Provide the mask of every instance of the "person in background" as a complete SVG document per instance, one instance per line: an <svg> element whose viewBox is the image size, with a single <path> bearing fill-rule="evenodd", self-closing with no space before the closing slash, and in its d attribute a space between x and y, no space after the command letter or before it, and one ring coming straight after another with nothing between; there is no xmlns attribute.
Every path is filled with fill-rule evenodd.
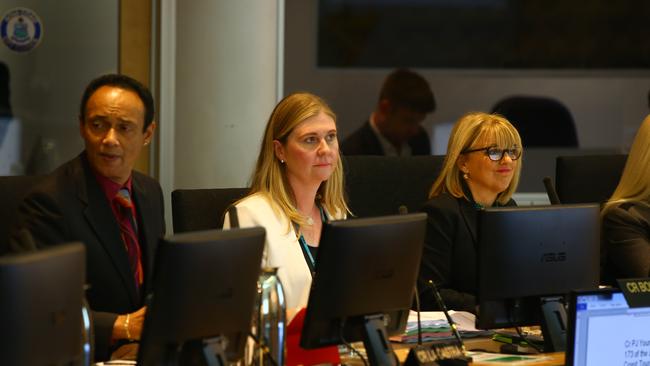
<svg viewBox="0 0 650 366"><path fill-rule="evenodd" d="M134 165L144 146L150 143L155 130L153 98L148 89L137 81L125 75L108 74L96 78L85 88L80 105L79 130L85 144L85 150L45 178L28 194L18 210L18 217L11 244L14 252L47 247L73 241L82 241L86 249L87 290L85 295L93 313L96 361L107 360L114 350L117 358L135 358L137 347L131 347L140 337L145 312L144 299L150 289L155 251L158 241L165 233L162 189L157 181L134 170ZM32 235L34 243L22 241L24 231Z"/></svg>
<svg viewBox="0 0 650 366"><path fill-rule="evenodd" d="M449 309L476 312L477 221L478 211L486 207L511 206L516 204L511 198L517 187L521 169L522 142L517 131L506 119L497 115L476 112L464 115L454 125L449 139L446 157L440 174L432 186L428 201L421 209L429 216L418 282L418 289L423 310L438 309L429 281L433 281L440 291L442 297Z"/></svg>
<svg viewBox="0 0 650 366"><path fill-rule="evenodd" d="M602 211L602 239L603 243L601 256L603 263L602 283L613 284L614 280L621 278L650 277L650 114L642 123L636 135L631 148L620 180L617 187L611 197L604 205Z"/></svg>
<svg viewBox="0 0 650 366"><path fill-rule="evenodd" d="M260 226L266 228L266 245L261 267L279 268L277 274L284 287L286 304L290 317L299 309L306 306L311 285L315 259L324 222L331 219L344 219L349 211L344 197L343 174L337 137L336 116L322 99L309 93L296 93L285 97L274 109L267 124L252 180L250 194L234 204L240 227ZM224 228L230 228L233 221L229 212L224 219Z"/></svg>
<svg viewBox="0 0 650 366"><path fill-rule="evenodd" d="M342 142L341 150L344 155L375 155L396 156L431 155L431 144L427 133L421 125L427 115L435 111L436 105L434 96L428 83L421 75L406 69L397 69L386 78L381 89L378 104L367 122Z"/></svg>

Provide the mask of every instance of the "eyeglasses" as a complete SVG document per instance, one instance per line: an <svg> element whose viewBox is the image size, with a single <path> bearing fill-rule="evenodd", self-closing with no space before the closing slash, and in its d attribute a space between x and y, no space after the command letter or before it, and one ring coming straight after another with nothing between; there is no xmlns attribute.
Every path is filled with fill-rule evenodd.
<svg viewBox="0 0 650 366"><path fill-rule="evenodd" d="M491 147L486 147L482 148L467 150L463 151L464 154L474 152L481 151L485 151L487 155L491 161L501 161L504 155L507 154L510 159L514 161L520 158L522 154L522 150L520 147L516 147L508 149L503 149L493 146L489 146Z"/></svg>

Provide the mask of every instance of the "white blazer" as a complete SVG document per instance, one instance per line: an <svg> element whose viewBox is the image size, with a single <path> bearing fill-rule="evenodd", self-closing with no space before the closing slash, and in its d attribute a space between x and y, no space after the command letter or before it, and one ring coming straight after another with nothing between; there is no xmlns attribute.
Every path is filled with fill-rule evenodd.
<svg viewBox="0 0 650 366"><path fill-rule="evenodd" d="M260 193L256 193L245 198L236 205L240 228L257 226L264 227L266 231L266 241L261 267L267 267L278 268L278 276L283 286L287 309L292 309L306 307L308 300L312 279L310 271L301 248L293 226L288 222L288 218L283 215L276 215L266 197ZM224 229L230 228L230 217L227 213L224 220ZM330 218L329 213L325 213Z"/></svg>

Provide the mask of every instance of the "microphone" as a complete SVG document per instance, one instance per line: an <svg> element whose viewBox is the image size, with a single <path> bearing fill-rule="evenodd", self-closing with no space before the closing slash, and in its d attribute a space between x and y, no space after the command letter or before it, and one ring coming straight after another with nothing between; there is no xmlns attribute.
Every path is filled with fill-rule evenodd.
<svg viewBox="0 0 650 366"><path fill-rule="evenodd" d="M543 178L543 182L548 196L551 204L555 205L557 204L561 204L560 200L556 191L554 187L550 177L547 176Z"/></svg>
<svg viewBox="0 0 650 366"><path fill-rule="evenodd" d="M435 343L429 347L423 346L422 343L420 313L420 303L416 285L416 306L418 317L418 343L415 347L411 348L405 361L404 366L467 366L473 359L466 355L466 351L455 324L448 313L445 305L433 282L429 280L431 286L453 332L460 345L451 344L444 342Z"/></svg>
<svg viewBox="0 0 650 366"><path fill-rule="evenodd" d="M419 295L418 291L417 286L414 286L415 290L416 312L417 310L417 319L418 345L422 345L422 337L421 318L420 313L421 311Z"/></svg>
<svg viewBox="0 0 650 366"><path fill-rule="evenodd" d="M452 331L460 346L462 354L466 356L466 349L463 341L457 328L456 324L451 317L441 296L435 284L431 279L428 282L432 289L437 302L439 306L443 312L447 320Z"/></svg>
<svg viewBox="0 0 650 366"><path fill-rule="evenodd" d="M417 315L417 326L418 338L417 345L410 349L404 364L404 366L425 366L436 365L435 361L438 358L436 353L430 348L422 345L422 333L420 311L420 302L417 284L415 286L415 300ZM400 206L401 210L404 206Z"/></svg>

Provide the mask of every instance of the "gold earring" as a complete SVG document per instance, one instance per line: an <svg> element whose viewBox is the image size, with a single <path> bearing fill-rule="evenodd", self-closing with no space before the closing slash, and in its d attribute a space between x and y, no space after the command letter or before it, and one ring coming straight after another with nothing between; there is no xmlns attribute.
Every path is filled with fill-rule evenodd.
<svg viewBox="0 0 650 366"><path fill-rule="evenodd" d="M464 172L463 174L463 178L466 180L470 179L469 178L469 174L468 172Z"/></svg>

